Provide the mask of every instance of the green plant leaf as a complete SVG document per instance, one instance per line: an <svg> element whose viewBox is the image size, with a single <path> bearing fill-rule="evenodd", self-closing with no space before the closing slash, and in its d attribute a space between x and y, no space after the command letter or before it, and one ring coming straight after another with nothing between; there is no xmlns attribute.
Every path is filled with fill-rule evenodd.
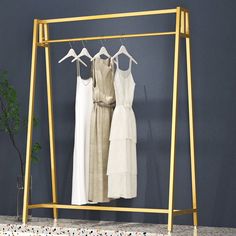
<svg viewBox="0 0 236 236"><path fill-rule="evenodd" d="M41 149L41 145L37 142L33 145L32 150L33 153L38 153Z"/></svg>
<svg viewBox="0 0 236 236"><path fill-rule="evenodd" d="M34 116L33 119L33 125L35 129L37 127L39 122L37 117Z"/></svg>
<svg viewBox="0 0 236 236"><path fill-rule="evenodd" d="M40 151L42 149L41 145L37 142L32 146L32 153L31 157L33 162L36 163L38 163L40 160L37 155Z"/></svg>
<svg viewBox="0 0 236 236"><path fill-rule="evenodd" d="M34 156L32 156L31 159L33 163L38 163L39 161L38 157Z"/></svg>

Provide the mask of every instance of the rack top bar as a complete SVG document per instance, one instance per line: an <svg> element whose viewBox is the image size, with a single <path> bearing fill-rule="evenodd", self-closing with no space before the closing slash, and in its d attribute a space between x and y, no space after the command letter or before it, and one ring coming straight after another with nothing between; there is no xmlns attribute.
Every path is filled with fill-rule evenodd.
<svg viewBox="0 0 236 236"><path fill-rule="evenodd" d="M38 20L38 23L46 24L57 23L62 23L71 22L82 21L93 20L108 19L119 18L137 16L143 16L154 15L167 14L171 14L176 13L177 9L178 8L175 8L173 9L154 10L146 11L133 12L121 13L108 14L96 15L87 16L73 17L66 18L48 19Z"/></svg>

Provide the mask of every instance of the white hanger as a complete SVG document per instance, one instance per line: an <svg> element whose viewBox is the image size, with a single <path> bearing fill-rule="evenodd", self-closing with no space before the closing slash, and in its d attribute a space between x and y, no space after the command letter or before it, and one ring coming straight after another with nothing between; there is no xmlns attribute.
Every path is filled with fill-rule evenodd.
<svg viewBox="0 0 236 236"><path fill-rule="evenodd" d="M71 47L67 54L61 59L57 62L60 63L64 61L66 59L70 57L77 57L77 55L72 47ZM80 58L78 59L79 61L80 62L85 66L87 67L86 63L84 63Z"/></svg>
<svg viewBox="0 0 236 236"><path fill-rule="evenodd" d="M136 60L131 56L124 45L122 44L120 48L117 53L113 56L110 58L113 60L119 56L121 54L123 54L127 56L136 64L138 64Z"/></svg>
<svg viewBox="0 0 236 236"><path fill-rule="evenodd" d="M92 57L89 53L82 40L83 48L79 54L80 55L78 55L70 62L73 62L80 58L80 57L85 56L89 58L90 59L92 59Z"/></svg>
<svg viewBox="0 0 236 236"><path fill-rule="evenodd" d="M92 62L95 58L101 57L99 56L104 55L109 58L111 57L109 53L107 51L104 45L103 45L97 54L92 58L91 59Z"/></svg>

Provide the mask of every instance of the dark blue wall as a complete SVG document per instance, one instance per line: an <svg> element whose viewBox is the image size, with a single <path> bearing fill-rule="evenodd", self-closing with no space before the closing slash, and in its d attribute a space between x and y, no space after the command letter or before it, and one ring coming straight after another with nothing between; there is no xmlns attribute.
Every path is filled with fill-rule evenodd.
<svg viewBox="0 0 236 236"><path fill-rule="evenodd" d="M236 79L236 52L235 1L209 0L168 1L154 0L119 1L75 0L64 1L50 0L33 1L27 0L23 1L1 0L0 5L0 68L9 70L10 80L17 90L23 116L27 114L28 101L33 18L51 18L157 9L174 8L179 5L190 9L191 15L192 47L193 77L193 92L195 107L196 150L199 212L200 225L236 227L234 214L236 209L235 201L236 197L236 124L236 101L235 97ZM133 74L137 85L135 94L134 109L136 113L138 129L138 197L133 200L120 200L110 203L113 205L139 207L153 207L166 208L168 201L168 192L172 85L174 41L172 37L158 37L126 39L125 44L140 64L133 66ZM59 199L63 203L70 203L73 142L74 130L74 105L76 78L75 65L68 61L61 64L56 63L69 49L69 44L52 45L52 66L54 97L55 125ZM51 37L74 37L79 36L160 31L174 28L174 17L166 16L149 17L93 22L74 23L51 26ZM42 143L41 162L32 166L33 190L33 202L48 202L51 197L48 135L44 51L39 49L35 111L40 120L40 125L33 137ZM178 131L177 140L176 184L175 201L177 208L191 208L190 187L188 126L186 95L186 75L184 45L181 42L181 58ZM19 172L19 165L16 154L12 147L6 134L0 132L0 214L16 215L16 177ZM77 217L93 219L166 223L167 217L162 215L156 215L124 213L60 211L60 217ZM119 40L105 41L106 48L113 54L117 51L120 45ZM87 47L92 54L96 53L101 46L100 42L87 42ZM192 224L191 216L176 217L175 223ZM34 216L51 216L51 210L33 210ZM17 141L24 151L25 148L25 133L22 131ZM73 43L74 48L78 51L82 48L81 43ZM88 70L83 69L83 76L88 75ZM128 65L123 64L123 69Z"/></svg>

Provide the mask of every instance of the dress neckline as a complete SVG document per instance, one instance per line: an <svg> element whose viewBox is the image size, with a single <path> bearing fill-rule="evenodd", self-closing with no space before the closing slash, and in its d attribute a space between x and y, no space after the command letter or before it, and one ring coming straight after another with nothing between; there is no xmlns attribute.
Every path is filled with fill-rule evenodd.
<svg viewBox="0 0 236 236"><path fill-rule="evenodd" d="M104 59L100 57L99 57L95 59L96 61L101 63L109 68L111 67L111 58L110 57L105 59Z"/></svg>
<svg viewBox="0 0 236 236"><path fill-rule="evenodd" d="M131 75L132 75L130 66L127 70L123 70L118 67L117 66L117 71L121 72L118 74L123 75L121 76L125 79L129 77Z"/></svg>
<svg viewBox="0 0 236 236"><path fill-rule="evenodd" d="M90 77L86 79L83 79L79 74L79 78L81 82L84 86L86 86L90 84L92 80L92 77ZM86 83L85 84L85 82L86 82Z"/></svg>
<svg viewBox="0 0 236 236"><path fill-rule="evenodd" d="M131 67L132 63L132 62L131 58L129 61L129 65L128 69L124 70L120 69L119 63L119 59L118 57L116 61L117 67L117 72L121 72L119 74L124 78L122 79L126 79L131 76L132 76L132 69L131 71L132 65Z"/></svg>
<svg viewBox="0 0 236 236"><path fill-rule="evenodd" d="M117 71L116 72L115 77L117 76L121 77L120 80L126 81L130 81L128 80L132 81L130 82L133 83L135 86L136 84L133 78L132 71L131 72L130 68L126 70L122 70L117 67ZM122 74L123 72L127 72L129 73L125 76ZM122 73L119 73L120 72Z"/></svg>

